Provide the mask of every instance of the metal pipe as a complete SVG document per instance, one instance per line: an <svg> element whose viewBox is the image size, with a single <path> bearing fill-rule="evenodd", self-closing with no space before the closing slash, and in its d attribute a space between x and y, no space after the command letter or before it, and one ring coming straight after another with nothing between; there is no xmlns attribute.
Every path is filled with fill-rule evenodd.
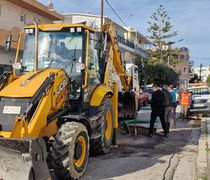
<svg viewBox="0 0 210 180"><path fill-rule="evenodd" d="M103 29L103 21L104 7L104 0L101 0L101 33Z"/></svg>
<svg viewBox="0 0 210 180"><path fill-rule="evenodd" d="M38 40L39 36L38 38L39 34L39 30L38 25L36 21L33 22L35 26L35 43L34 58L34 71L38 71Z"/></svg>

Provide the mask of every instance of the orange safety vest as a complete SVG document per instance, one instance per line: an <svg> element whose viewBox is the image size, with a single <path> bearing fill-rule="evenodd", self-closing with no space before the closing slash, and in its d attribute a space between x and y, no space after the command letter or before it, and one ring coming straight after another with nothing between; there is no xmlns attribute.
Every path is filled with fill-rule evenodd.
<svg viewBox="0 0 210 180"><path fill-rule="evenodd" d="M183 92L181 95L181 103L179 104L189 106L190 104L190 98L191 94L189 93Z"/></svg>

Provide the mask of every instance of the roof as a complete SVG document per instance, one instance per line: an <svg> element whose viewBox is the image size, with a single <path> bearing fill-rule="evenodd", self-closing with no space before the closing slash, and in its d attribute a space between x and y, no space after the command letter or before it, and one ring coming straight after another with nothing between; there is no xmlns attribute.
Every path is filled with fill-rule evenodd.
<svg viewBox="0 0 210 180"><path fill-rule="evenodd" d="M53 21L60 20L64 19L63 18L63 15L60 14L52 10L47 6L35 0L7 0L7 1L12 3L16 5L17 6L21 7L37 14L39 14L39 15L49 19Z"/></svg>
<svg viewBox="0 0 210 180"><path fill-rule="evenodd" d="M131 27L127 27L126 29L127 29L132 33L138 34L136 35L140 37L143 39L146 44L152 44L145 36L138 31L136 30Z"/></svg>
<svg viewBox="0 0 210 180"><path fill-rule="evenodd" d="M86 16L88 17L99 18L100 20L101 16L99 15L95 15L87 13L64 13L63 16ZM104 19L110 21L108 22L113 22L113 23L126 31L129 31L127 29L122 26L121 26L117 23L115 22L111 19L106 16L103 16Z"/></svg>
<svg viewBox="0 0 210 180"><path fill-rule="evenodd" d="M72 28L70 27L81 27L87 29L91 31L97 31L94 29L90 28L90 27L83 24L42 24L38 26L39 28L40 29L44 31L58 31L62 29L63 28L68 27ZM35 26L33 25L29 26L26 26L25 29L31 28L35 28Z"/></svg>
<svg viewBox="0 0 210 180"><path fill-rule="evenodd" d="M129 31L133 33L137 33L137 35L141 37L147 44L151 44L151 42L143 35L138 31L133 29L134 28L120 26L119 24L115 22L111 19L106 16L104 16L104 19L106 19L111 22L113 22L113 23L126 31ZM62 15L67 16L77 16L75 15L80 16L84 16L96 18L100 18L100 15L95 15L87 13L65 13Z"/></svg>
<svg viewBox="0 0 210 180"><path fill-rule="evenodd" d="M100 15L95 15L87 13L65 13L62 15L67 16L71 16L75 15L86 16L91 17L100 18ZM104 18L109 18L106 16L104 16Z"/></svg>

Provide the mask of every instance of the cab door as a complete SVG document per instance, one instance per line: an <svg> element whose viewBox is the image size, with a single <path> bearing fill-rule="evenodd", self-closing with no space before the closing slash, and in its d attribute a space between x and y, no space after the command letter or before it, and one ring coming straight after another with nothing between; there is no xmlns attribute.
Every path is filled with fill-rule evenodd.
<svg viewBox="0 0 210 180"><path fill-rule="evenodd" d="M99 57L99 50L95 49L94 46L95 42L94 41L94 33L90 33L89 43L88 52L88 67L87 83L87 87L85 88L84 97L84 102L88 103L89 104L91 97L95 89L100 83L100 74Z"/></svg>

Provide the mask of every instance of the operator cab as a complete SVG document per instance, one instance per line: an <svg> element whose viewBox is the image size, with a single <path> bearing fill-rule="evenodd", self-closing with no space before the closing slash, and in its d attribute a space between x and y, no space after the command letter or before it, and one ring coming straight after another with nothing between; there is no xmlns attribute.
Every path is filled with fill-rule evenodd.
<svg viewBox="0 0 210 180"><path fill-rule="evenodd" d="M81 101L89 103L92 94L94 90L101 82L103 73L100 67L104 66L104 61L100 61L100 50L97 46L101 43L101 39L97 36L95 30L92 29L84 25L80 25L58 24L49 25L39 25L38 40L38 70L46 68L56 68L64 70L70 78L70 87L71 91L68 99L78 101L81 105ZM36 41L35 25L26 27L24 32L25 38L25 44L23 52L23 56L19 63L21 66L19 74L25 74L34 71L35 67L35 39Z"/></svg>

